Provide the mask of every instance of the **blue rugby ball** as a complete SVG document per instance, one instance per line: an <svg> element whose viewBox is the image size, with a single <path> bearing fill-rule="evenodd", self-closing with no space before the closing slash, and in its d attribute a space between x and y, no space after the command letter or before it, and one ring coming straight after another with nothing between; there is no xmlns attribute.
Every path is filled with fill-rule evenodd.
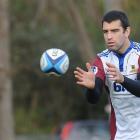
<svg viewBox="0 0 140 140"><path fill-rule="evenodd" d="M41 71L47 74L51 74L60 76L66 73L69 67L69 58L65 51L62 50L57 48L53 48L49 49L44 52L43 53L40 60L40 65Z"/></svg>

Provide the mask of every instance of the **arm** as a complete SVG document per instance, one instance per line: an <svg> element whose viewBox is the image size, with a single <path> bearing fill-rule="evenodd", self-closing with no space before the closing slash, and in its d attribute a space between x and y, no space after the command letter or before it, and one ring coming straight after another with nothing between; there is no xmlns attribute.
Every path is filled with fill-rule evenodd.
<svg viewBox="0 0 140 140"><path fill-rule="evenodd" d="M138 70L137 79L138 80L134 80L122 75L118 69L113 65L109 63L106 63L108 67L108 75L110 75L110 79L118 83L119 83L125 88L132 94L138 97L140 97L140 69Z"/></svg>
<svg viewBox="0 0 140 140"><path fill-rule="evenodd" d="M124 81L121 83L124 88L125 88L134 95L138 97L140 97L140 56L138 61L139 67L137 76L137 80L133 80L124 76Z"/></svg>
<svg viewBox="0 0 140 140"><path fill-rule="evenodd" d="M97 77L95 80L95 85L94 89L87 89L86 92L86 97L89 103L94 104L96 104L98 101L102 92L103 86L104 84L102 79L101 81L101 79Z"/></svg>
<svg viewBox="0 0 140 140"><path fill-rule="evenodd" d="M99 100L100 96L101 96L104 84L105 79L105 75L103 65L101 59L97 56L95 60L94 59L93 63L91 63L93 67L93 71L95 75L96 79L95 77L95 87L92 89L87 89L86 96L87 99L89 103L96 104Z"/></svg>
<svg viewBox="0 0 140 140"><path fill-rule="evenodd" d="M89 102L94 104L98 101L102 91L104 83L105 78L105 74L103 69L103 65L100 58L99 57L95 57L97 58L90 64L88 63L87 62L86 66L88 70L89 71L85 71L78 67L77 69L76 67L76 71L74 71L75 76L77 80L77 84L78 84L85 87L86 89L86 97L88 101ZM91 71L91 66L92 64L92 69Z"/></svg>
<svg viewBox="0 0 140 140"><path fill-rule="evenodd" d="M137 77L137 80L133 80L124 76L124 80L121 84L121 85L134 95L138 97L140 97L140 72Z"/></svg>

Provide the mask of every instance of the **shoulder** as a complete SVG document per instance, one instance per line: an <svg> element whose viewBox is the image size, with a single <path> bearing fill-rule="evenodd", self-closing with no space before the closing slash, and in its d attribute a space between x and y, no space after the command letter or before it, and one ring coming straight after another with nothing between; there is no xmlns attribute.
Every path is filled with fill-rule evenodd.
<svg viewBox="0 0 140 140"><path fill-rule="evenodd" d="M96 76L97 77L104 81L105 81L105 77L104 68L101 58L97 55L95 59L91 62L92 70Z"/></svg>
<svg viewBox="0 0 140 140"><path fill-rule="evenodd" d="M111 52L111 51L107 49L105 50L104 50L96 55L101 58L102 57L108 57L108 56Z"/></svg>
<svg viewBox="0 0 140 140"><path fill-rule="evenodd" d="M90 61L91 63L91 65L101 64L100 65L103 63L103 60L107 60L110 59L111 53L113 51L111 51L107 49L105 50L104 50L96 55L96 57Z"/></svg>
<svg viewBox="0 0 140 140"><path fill-rule="evenodd" d="M140 43L136 42L131 42L133 43L132 48L137 52L140 54Z"/></svg>

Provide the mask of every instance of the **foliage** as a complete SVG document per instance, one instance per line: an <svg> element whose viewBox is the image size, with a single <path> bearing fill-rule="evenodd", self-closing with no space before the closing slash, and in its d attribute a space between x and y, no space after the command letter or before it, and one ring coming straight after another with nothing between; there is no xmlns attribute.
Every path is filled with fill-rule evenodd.
<svg viewBox="0 0 140 140"><path fill-rule="evenodd" d="M139 42L139 38L140 34L139 30L140 18L139 13L138 15L139 11L138 3L139 1L138 0L134 0L133 2L130 0L125 0L124 3L124 8L126 11L128 15L130 20L131 30L132 30L131 39L136 41Z"/></svg>
<svg viewBox="0 0 140 140"><path fill-rule="evenodd" d="M74 79L73 72L76 66L80 66L86 69L82 61L77 45L77 37L73 28L73 23L71 22L69 13L67 11L67 1L60 0L56 0L48 1L45 10L41 13L41 17L37 20L36 17L38 10L38 5L42 1L34 0L12 0L11 5L11 45L13 73L14 101L14 105L16 128L16 133L23 133L46 132L51 131L53 127L55 127L68 120L85 119L103 118L107 118L107 114L104 113L104 106L107 102L107 95L103 94L100 102L97 106L88 104L85 98L84 94L83 89L77 86ZM45 50L54 47L60 48L64 50L68 53L70 60L70 67L67 73L61 77L48 76L40 71L39 65L40 57ZM102 32L98 25L89 17L85 11L84 6L80 1L76 1L87 31L94 46L99 46L95 48L96 52L101 51L104 47ZM140 20L139 21L138 11L139 9L136 0L130 1L131 0L126 0L128 4L125 4L124 7L130 16L130 18L135 29L133 35L136 39L139 35L138 29ZM103 13L103 4L101 0L98 3L101 13Z"/></svg>

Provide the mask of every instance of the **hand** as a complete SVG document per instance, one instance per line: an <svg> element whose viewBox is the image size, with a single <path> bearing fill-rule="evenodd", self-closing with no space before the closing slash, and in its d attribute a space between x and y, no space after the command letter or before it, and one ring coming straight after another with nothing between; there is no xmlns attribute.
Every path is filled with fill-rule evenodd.
<svg viewBox="0 0 140 140"><path fill-rule="evenodd" d="M123 83L124 81L124 77L121 73L115 66L115 65L108 63L105 64L108 66L107 71L107 75L109 75L109 78L113 81L117 82L118 83Z"/></svg>
<svg viewBox="0 0 140 140"><path fill-rule="evenodd" d="M86 68L87 66L88 71L86 71L84 70L79 67L78 66L74 72L75 77L77 80L77 82L75 82L79 85L83 86L87 88L91 88L90 89L94 88L95 84L95 76L93 72L92 70L91 72L91 65L88 63L86 63Z"/></svg>

